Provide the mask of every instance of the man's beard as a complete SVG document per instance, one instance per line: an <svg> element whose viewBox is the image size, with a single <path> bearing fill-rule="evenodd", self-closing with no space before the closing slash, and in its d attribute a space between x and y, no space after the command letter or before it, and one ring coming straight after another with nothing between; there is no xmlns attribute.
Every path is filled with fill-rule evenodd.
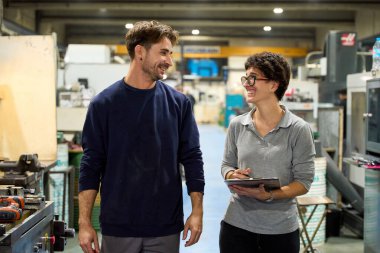
<svg viewBox="0 0 380 253"><path fill-rule="evenodd" d="M143 71L150 76L150 77L152 81L157 81L162 79L163 77L159 74L155 73L154 69L152 69L143 65ZM157 67L159 68L159 67L161 64Z"/></svg>

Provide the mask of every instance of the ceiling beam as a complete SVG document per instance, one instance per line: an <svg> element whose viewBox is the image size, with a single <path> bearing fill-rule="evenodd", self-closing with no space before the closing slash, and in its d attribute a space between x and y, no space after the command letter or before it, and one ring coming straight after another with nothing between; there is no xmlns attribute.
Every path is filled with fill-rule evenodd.
<svg viewBox="0 0 380 253"><path fill-rule="evenodd" d="M242 28L261 27L267 25L274 27L333 27L336 29L350 29L356 26L355 25L354 21L337 21L333 20L325 21L296 20L281 20L277 21L269 20L247 20L243 21L227 20L183 20L179 19L177 20L171 19L167 20L163 19L164 20L159 19L160 22L176 27L184 27L188 26L193 27L213 27L217 28L230 27L244 27ZM135 22L140 20L136 20L124 18L110 18L106 19L94 18L70 17L41 17L40 22L55 23L62 23L72 25L117 25L124 26L126 22Z"/></svg>
<svg viewBox="0 0 380 253"><path fill-rule="evenodd" d="M106 2L100 3L68 2L60 2L48 1L50 2L30 1L27 2L23 1L9 1L7 8L21 8L40 10L101 10L99 9L116 10L145 11L155 11L159 10L172 11L187 11L191 10L198 11L211 11L215 12L222 11L259 11L272 10L276 7L280 7L287 11L314 11L318 10L329 11L347 11L370 10L375 10L380 7L380 3L367 2L365 1L353 3L312 3L308 2L300 3L223 3L150 3L120 3Z"/></svg>

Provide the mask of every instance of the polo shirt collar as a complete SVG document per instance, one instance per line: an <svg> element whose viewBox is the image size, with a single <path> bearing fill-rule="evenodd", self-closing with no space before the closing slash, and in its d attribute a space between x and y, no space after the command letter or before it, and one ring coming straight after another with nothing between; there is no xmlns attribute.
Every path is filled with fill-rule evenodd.
<svg viewBox="0 0 380 253"><path fill-rule="evenodd" d="M280 103L281 108L285 111L285 115L284 115L276 129L281 128L288 128L292 123L291 114L287 107L281 104ZM256 109L256 107L252 107L254 108L244 116L241 122L243 126L244 125L248 125L252 124L252 115Z"/></svg>

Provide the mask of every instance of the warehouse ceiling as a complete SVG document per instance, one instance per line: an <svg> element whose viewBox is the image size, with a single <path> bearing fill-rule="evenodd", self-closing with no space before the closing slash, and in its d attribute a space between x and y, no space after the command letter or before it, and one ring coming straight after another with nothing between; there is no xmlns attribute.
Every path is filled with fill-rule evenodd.
<svg viewBox="0 0 380 253"><path fill-rule="evenodd" d="M220 40L233 37L240 38L277 38L314 39L317 28L325 28L331 30L355 30L355 15L357 10L380 10L380 0L372 0L341 1L321 0L258 1L248 0L231 1L215 0L203 0L181 1L177 0L101 1L77 1L41 0L37 1L21 0L4 0L4 13L9 9L35 10L36 32L43 33L43 27L50 26L52 31L64 30L64 43L81 43L94 41L109 44L122 43L126 31L125 24L143 20L157 20L170 25L180 32L181 36L191 36L192 29L198 29L200 33L197 38L216 38ZM282 14L275 14L272 10L278 6L284 10ZM272 30L268 32L263 30L263 26L271 26Z"/></svg>

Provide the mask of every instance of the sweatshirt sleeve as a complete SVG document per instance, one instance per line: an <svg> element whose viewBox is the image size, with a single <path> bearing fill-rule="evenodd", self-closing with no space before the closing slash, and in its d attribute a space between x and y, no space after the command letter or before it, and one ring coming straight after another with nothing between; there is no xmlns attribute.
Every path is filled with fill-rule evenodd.
<svg viewBox="0 0 380 253"><path fill-rule="evenodd" d="M104 117L105 113L100 111L94 103L91 103L88 109L84 126L82 134L82 139L83 155L80 166L79 185L79 192L90 189L99 190L100 178L105 166L106 156L105 149L104 132L106 119L101 119L101 117Z"/></svg>
<svg viewBox="0 0 380 253"><path fill-rule="evenodd" d="M179 150L179 162L183 164L184 166L186 182L188 193L193 192L204 192L204 188L205 184L204 175L202 153L200 149L199 132L192 112L191 105L190 101L186 98L182 112L183 114L179 137L180 141Z"/></svg>

